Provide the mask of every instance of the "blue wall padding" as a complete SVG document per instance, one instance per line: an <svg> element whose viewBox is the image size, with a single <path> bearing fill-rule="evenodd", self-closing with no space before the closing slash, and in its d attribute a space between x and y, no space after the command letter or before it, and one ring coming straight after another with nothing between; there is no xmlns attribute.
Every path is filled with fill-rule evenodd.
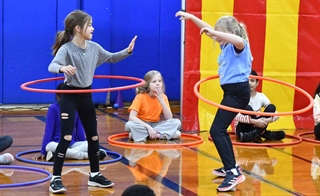
<svg viewBox="0 0 320 196"><path fill-rule="evenodd" d="M0 68L1 66L0 73L0 82L1 80L0 87L0 104L4 103L3 102L3 26L4 25L0 25ZM3 13L3 4L1 1L0 6L0 13ZM2 14L0 14L0 18L1 24L3 24L3 19Z"/></svg>
<svg viewBox="0 0 320 196"><path fill-rule="evenodd" d="M2 81L1 85L0 100L2 104L33 104L52 103L55 99L54 94L29 92L20 89L20 84L33 80L63 76L62 74L55 74L49 73L47 68L53 57L51 53L57 31L64 30L64 20L68 13L76 9L81 9L89 13L93 18L93 25L94 29L93 39L110 52L116 52L127 47L134 36L138 35L133 55L117 64L104 64L97 68L96 75L121 75L142 78L147 71L155 69L162 72L166 85L166 93L170 100L180 100L180 21L174 17L175 12L181 8L181 1L161 0L119 0L115 1L111 0L35 0L31 1L11 0L3 0L3 5L0 5L0 20L2 19L0 30L1 64L2 68L0 73ZM133 81L114 79L94 79L93 88L116 87L135 83ZM132 101L135 95L134 89L122 91L122 98L124 102ZM105 104L107 93L94 93L93 97L95 104ZM36 88L54 89L60 81L32 85ZM111 92L111 102L115 101L117 92Z"/></svg>

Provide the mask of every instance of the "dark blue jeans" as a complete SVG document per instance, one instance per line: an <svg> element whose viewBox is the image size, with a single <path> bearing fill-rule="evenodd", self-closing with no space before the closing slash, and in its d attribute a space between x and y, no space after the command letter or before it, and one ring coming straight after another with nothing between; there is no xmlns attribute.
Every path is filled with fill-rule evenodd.
<svg viewBox="0 0 320 196"><path fill-rule="evenodd" d="M6 136L1 136L0 139L0 152L3 152L4 151L12 145L13 141L12 137L8 135L4 135Z"/></svg>
<svg viewBox="0 0 320 196"><path fill-rule="evenodd" d="M235 167L236 162L235 160L233 148L231 140L229 134L227 133L227 129L237 114L237 112L232 112L225 110L219 108L213 121L212 125L210 129L210 134L218 152L224 166L225 170L229 170ZM243 83L228 84L220 86L224 92L223 98L221 102L221 105L232 107L232 108L243 109L248 105L250 98L250 88L248 82L241 82Z"/></svg>

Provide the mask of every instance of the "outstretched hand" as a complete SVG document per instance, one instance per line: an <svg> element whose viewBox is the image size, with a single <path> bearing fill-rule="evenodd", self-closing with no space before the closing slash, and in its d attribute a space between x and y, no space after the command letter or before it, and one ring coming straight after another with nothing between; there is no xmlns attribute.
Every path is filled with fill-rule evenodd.
<svg viewBox="0 0 320 196"><path fill-rule="evenodd" d="M178 11L175 15L176 17L180 17L179 20L187 20L191 19L193 15L183 11Z"/></svg>
<svg viewBox="0 0 320 196"><path fill-rule="evenodd" d="M137 38L137 36L135 36L131 41L127 49L128 54L129 53L133 53L132 52L134 48L135 42Z"/></svg>

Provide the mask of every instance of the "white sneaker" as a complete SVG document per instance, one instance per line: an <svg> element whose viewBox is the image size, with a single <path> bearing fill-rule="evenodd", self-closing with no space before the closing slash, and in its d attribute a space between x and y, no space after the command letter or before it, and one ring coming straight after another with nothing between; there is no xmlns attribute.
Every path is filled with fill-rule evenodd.
<svg viewBox="0 0 320 196"><path fill-rule="evenodd" d="M48 151L46 157L46 161L48 162L52 160L53 160L53 155L52 151Z"/></svg>
<svg viewBox="0 0 320 196"><path fill-rule="evenodd" d="M1 155L0 156L0 164L4 164L7 165L11 164L14 160L14 157L9 153L5 153Z"/></svg>
<svg viewBox="0 0 320 196"><path fill-rule="evenodd" d="M172 138L173 139L179 139L181 137L181 133L178 129L174 134Z"/></svg>

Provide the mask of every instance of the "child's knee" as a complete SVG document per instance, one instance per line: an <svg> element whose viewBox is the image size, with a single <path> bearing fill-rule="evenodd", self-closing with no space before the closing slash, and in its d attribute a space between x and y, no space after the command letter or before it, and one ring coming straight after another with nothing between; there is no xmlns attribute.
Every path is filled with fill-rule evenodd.
<svg viewBox="0 0 320 196"><path fill-rule="evenodd" d="M72 135L65 135L64 138L66 141L71 141L72 139Z"/></svg>
<svg viewBox="0 0 320 196"><path fill-rule="evenodd" d="M90 139L92 139L92 141L95 141L93 142L98 141L99 137L98 136L94 136Z"/></svg>
<svg viewBox="0 0 320 196"><path fill-rule="evenodd" d="M173 123L171 124L173 124L179 128L181 127L181 121L179 119L175 118L169 120Z"/></svg>

